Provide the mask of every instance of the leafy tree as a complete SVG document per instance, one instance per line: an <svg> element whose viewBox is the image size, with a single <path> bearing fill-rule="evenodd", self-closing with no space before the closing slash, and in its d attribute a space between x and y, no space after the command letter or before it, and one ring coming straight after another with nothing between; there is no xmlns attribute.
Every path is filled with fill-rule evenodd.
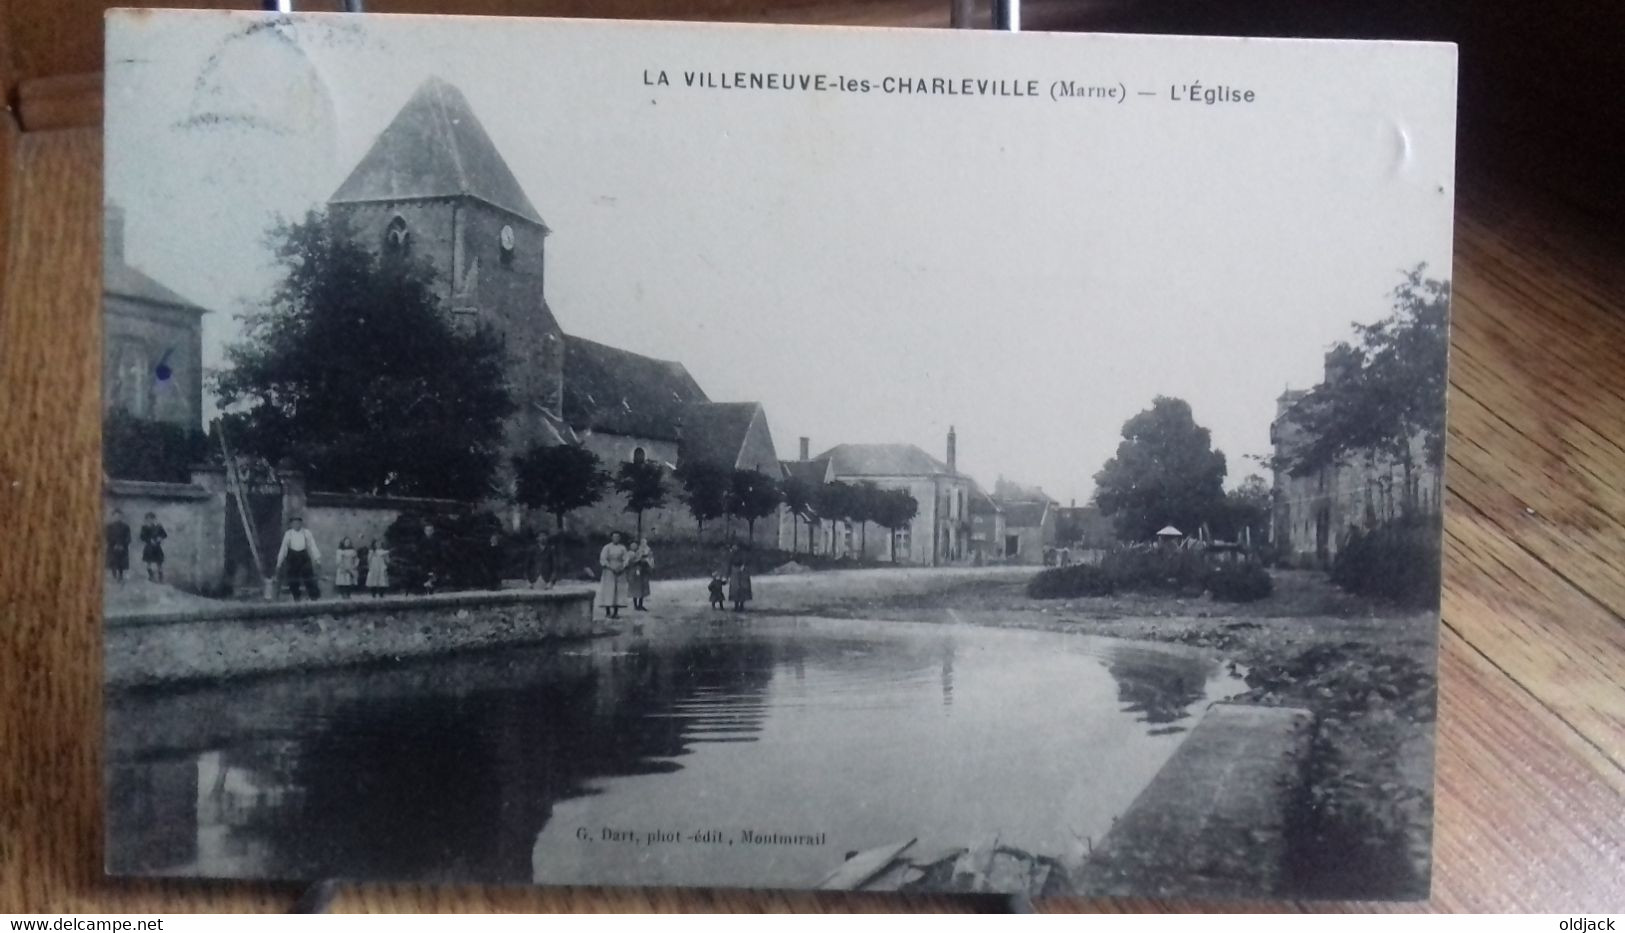
<svg viewBox="0 0 1625 933"><path fill-rule="evenodd" d="M1267 540L1271 517L1273 498L1269 482L1257 474L1251 474L1244 479L1239 487L1226 493L1223 513L1213 527L1214 533L1221 538L1238 541L1248 536L1255 545Z"/></svg>
<svg viewBox="0 0 1625 933"><path fill-rule="evenodd" d="M499 338L484 326L467 332L450 325L433 290L433 274L426 266L401 259L382 259L358 243L345 225L316 211L297 223L279 223L268 236L282 275L262 310L244 316L245 338L227 349L228 368L214 379L230 432L245 453L302 468L313 485L323 489L474 499L487 495L500 457L504 419L515 409L505 383L504 355Z"/></svg>
<svg viewBox="0 0 1625 933"><path fill-rule="evenodd" d="M841 481L833 481L822 485L814 490L813 505L821 521L826 518L832 523L839 521L851 521L853 516L854 486Z"/></svg>
<svg viewBox="0 0 1625 933"><path fill-rule="evenodd" d="M726 470L708 462L694 461L682 464L675 473L682 485L679 496L696 520L698 537L703 535L704 524L723 515L728 507L727 501L731 476Z"/></svg>
<svg viewBox="0 0 1625 933"><path fill-rule="evenodd" d="M878 514L883 507L881 503L883 492L876 484L870 481L861 481L850 487L848 506L848 517L860 525L860 554L867 558L867 524L878 523Z"/></svg>
<svg viewBox="0 0 1625 933"><path fill-rule="evenodd" d="M1182 399L1158 396L1150 407L1125 421L1116 454L1095 474L1096 502L1103 514L1111 517L1118 539L1129 541L1149 541L1160 528L1171 523L1187 533L1224 513L1223 480L1227 471L1224 454L1212 448L1210 431L1195 423L1190 406Z"/></svg>
<svg viewBox="0 0 1625 933"><path fill-rule="evenodd" d="M1355 340L1336 345L1332 378L1316 387L1296 407L1295 414L1306 440L1275 466L1300 475L1330 466L1358 454L1378 454L1402 465L1407 512L1415 505L1415 446L1418 440L1427 464L1441 466L1443 453L1450 283L1427 278L1422 264L1405 273L1404 280L1392 293L1392 313L1371 325L1354 324Z"/></svg>
<svg viewBox="0 0 1625 933"><path fill-rule="evenodd" d="M191 466L211 459L211 451L206 437L200 429L136 417L120 407L108 412L103 422L103 469L110 478L162 482L189 482Z"/></svg>
<svg viewBox="0 0 1625 933"><path fill-rule="evenodd" d="M784 503L792 517L792 553L796 553L799 545L799 521L805 517L809 522L809 533L815 492L811 484L795 476L788 476L780 487ZM809 534L809 544L811 544L811 534Z"/></svg>
<svg viewBox="0 0 1625 933"><path fill-rule="evenodd" d="M919 503L907 489L890 489L878 490L874 507L874 521L889 530L892 558L894 564L896 560L896 536L898 529L913 521L919 510Z"/></svg>
<svg viewBox="0 0 1625 933"><path fill-rule="evenodd" d="M637 533L641 537L643 533L643 511L662 507L666 501L665 470L658 462L649 460L622 463L615 481L615 488L626 497L625 511L637 513Z"/></svg>
<svg viewBox="0 0 1625 933"><path fill-rule="evenodd" d="M526 506L542 509L554 516L558 530L563 531L565 515L576 509L592 505L601 500L613 478L601 468L601 461L595 454L583 447L568 445L536 445L514 460L517 500Z"/></svg>
<svg viewBox="0 0 1625 933"><path fill-rule="evenodd" d="M756 521L773 513L783 499L779 483L772 477L754 470L733 470L731 478L727 506L729 513L747 520L749 540L754 541L754 526Z"/></svg>

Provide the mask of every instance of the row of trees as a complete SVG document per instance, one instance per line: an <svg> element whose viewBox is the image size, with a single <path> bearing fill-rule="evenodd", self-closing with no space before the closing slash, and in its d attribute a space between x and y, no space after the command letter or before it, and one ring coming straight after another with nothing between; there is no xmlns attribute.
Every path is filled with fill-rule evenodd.
<svg viewBox="0 0 1625 933"><path fill-rule="evenodd" d="M605 470L599 457L586 448L566 445L536 446L515 461L518 502L551 514L561 531L568 513L598 503L612 489L625 497L625 511L636 515L638 533L642 535L644 512L666 506L673 493L695 519L697 534L702 536L707 523L722 518L745 521L752 540L756 522L774 514L781 503L788 507L794 524L792 550L799 550L800 523L844 520L863 524L864 550L868 523L887 528L892 536L918 514L919 504L907 490L884 489L870 482L811 484L793 477L782 482L755 470L727 469L704 461L690 462L675 471L676 489L668 484L666 467L652 460L623 463L613 475Z"/></svg>
<svg viewBox="0 0 1625 933"><path fill-rule="evenodd" d="M226 352L229 365L212 379L225 414L222 425L241 454L301 469L313 484L327 490L477 500L492 496L501 460L504 422L516 407L507 385L502 339L485 327L457 328L442 311L432 267L408 256L372 253L341 221L315 210L297 221L279 223L267 236L282 275L263 306L243 318L246 335ZM518 501L553 515L560 528L569 512L596 504L613 489L623 495L642 532L643 513L677 499L693 514L699 531L716 519L744 519L751 530L785 502L799 523L841 519L899 529L918 513L918 503L905 492L838 483L816 486L702 463L684 464L673 487L662 464L644 461L622 464L612 474L590 450L569 446L537 447L514 459Z"/></svg>

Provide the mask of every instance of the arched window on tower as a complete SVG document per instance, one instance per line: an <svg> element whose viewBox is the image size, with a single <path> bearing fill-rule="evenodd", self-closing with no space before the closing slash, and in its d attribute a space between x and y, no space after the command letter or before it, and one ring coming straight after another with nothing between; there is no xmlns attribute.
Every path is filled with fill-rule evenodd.
<svg viewBox="0 0 1625 933"><path fill-rule="evenodd" d="M400 215L396 215L391 220L386 228L383 243L383 250L386 256L399 257L405 257L410 252L411 235L406 222Z"/></svg>

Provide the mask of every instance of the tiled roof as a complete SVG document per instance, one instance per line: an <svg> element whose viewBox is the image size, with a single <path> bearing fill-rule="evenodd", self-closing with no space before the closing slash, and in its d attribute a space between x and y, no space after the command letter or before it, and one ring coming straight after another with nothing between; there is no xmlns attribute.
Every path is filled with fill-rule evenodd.
<svg viewBox="0 0 1625 933"><path fill-rule="evenodd" d="M989 496L978 486L973 485L968 502L969 511L973 514L995 514L1003 508Z"/></svg>
<svg viewBox="0 0 1625 933"><path fill-rule="evenodd" d="M392 201L461 196L472 197L538 225L546 226L459 89L437 77L430 77L416 91L329 200L333 203Z"/></svg>
<svg viewBox="0 0 1625 933"><path fill-rule="evenodd" d="M136 269L129 266L118 256L109 253L104 256L103 285L104 294L127 298L148 303L167 306L201 315L207 311Z"/></svg>
<svg viewBox="0 0 1625 933"><path fill-rule="evenodd" d="M948 474L947 466L915 445L891 443L887 444L840 444L819 455L819 459L828 459L831 463L836 477L859 476L900 476Z"/></svg>
<svg viewBox="0 0 1625 933"><path fill-rule="evenodd" d="M578 429L671 440L678 440L684 408L691 403L709 400L681 363L659 360L566 334L565 343L563 415L567 422Z"/></svg>
<svg viewBox="0 0 1625 933"><path fill-rule="evenodd" d="M1036 527L1041 525L1050 505L1044 501L1003 501L999 503L1005 514L1007 527Z"/></svg>
<svg viewBox="0 0 1625 933"><path fill-rule="evenodd" d="M787 476L796 478L811 486L818 486L823 484L828 474L829 463L828 459L818 459L781 461L781 466Z"/></svg>
<svg viewBox="0 0 1625 933"><path fill-rule="evenodd" d="M760 403L750 402L718 403L697 402L682 406L680 414L681 442L680 457L683 462L708 462L730 470L740 468L739 457L751 425L761 408Z"/></svg>
<svg viewBox="0 0 1625 933"><path fill-rule="evenodd" d="M1044 492L1040 486L1030 486L999 476L994 485L993 496L1003 501L1044 501L1055 505L1059 504L1055 499Z"/></svg>

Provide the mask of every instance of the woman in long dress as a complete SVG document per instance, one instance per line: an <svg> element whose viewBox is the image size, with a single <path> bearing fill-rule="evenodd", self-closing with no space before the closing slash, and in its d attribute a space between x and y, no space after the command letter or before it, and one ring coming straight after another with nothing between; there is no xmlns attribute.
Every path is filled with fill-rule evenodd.
<svg viewBox="0 0 1625 933"><path fill-rule="evenodd" d="M752 582L744 549L737 547L732 548L729 563L728 586L728 599L733 602L733 612L744 612L746 602L752 599Z"/></svg>
<svg viewBox="0 0 1625 933"><path fill-rule="evenodd" d="M647 611L644 601L650 594L654 555L646 539L640 537L629 551L627 579L628 585L628 594L636 611Z"/></svg>
<svg viewBox="0 0 1625 933"><path fill-rule="evenodd" d="M627 595L626 573L629 560L629 551L622 543L620 532L613 532L609 543L604 546L599 557L601 572L597 601L599 606L604 609L606 618L618 618L619 611Z"/></svg>

